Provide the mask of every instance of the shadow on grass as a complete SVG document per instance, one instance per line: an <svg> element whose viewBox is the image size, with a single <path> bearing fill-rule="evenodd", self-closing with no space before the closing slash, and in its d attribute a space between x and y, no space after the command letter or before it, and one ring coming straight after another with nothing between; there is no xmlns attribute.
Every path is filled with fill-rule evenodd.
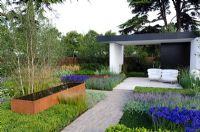
<svg viewBox="0 0 200 132"><path fill-rule="evenodd" d="M153 125L151 117L147 114L145 113L141 113L134 111L131 112L131 113L127 111L125 111L119 123L124 125L130 128L143 127L151 129L153 128Z"/></svg>

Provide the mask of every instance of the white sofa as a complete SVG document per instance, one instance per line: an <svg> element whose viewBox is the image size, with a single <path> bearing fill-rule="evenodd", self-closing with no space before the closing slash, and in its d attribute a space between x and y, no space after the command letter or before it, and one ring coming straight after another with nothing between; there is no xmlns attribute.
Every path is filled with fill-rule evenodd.
<svg viewBox="0 0 200 132"><path fill-rule="evenodd" d="M161 76L162 69L161 71L161 69L151 68L152 69L148 69L148 78L151 80L160 80Z"/></svg>
<svg viewBox="0 0 200 132"><path fill-rule="evenodd" d="M177 77L178 79L178 72L179 74L178 70L172 69L165 69L163 70L155 68L150 68L152 69L148 69L148 78L151 80L155 80L165 82L169 82L171 83L176 82L178 81Z"/></svg>

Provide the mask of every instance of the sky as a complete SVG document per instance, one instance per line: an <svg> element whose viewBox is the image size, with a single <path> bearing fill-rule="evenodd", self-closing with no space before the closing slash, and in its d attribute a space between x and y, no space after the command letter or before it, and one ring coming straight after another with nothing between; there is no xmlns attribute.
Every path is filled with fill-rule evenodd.
<svg viewBox="0 0 200 132"><path fill-rule="evenodd" d="M109 30L110 30L117 33L119 30L118 26L126 21L131 18L132 18L131 10L128 5L127 0L77 0L70 0L66 0L63 4L59 4L55 5L52 6L54 10L54 11L50 13L49 11L48 16L50 18L50 22L55 26L56 26L58 30L64 34L70 31L74 30L80 33L86 34L90 29L94 30L99 33L104 33Z"/></svg>
<svg viewBox="0 0 200 132"><path fill-rule="evenodd" d="M72 31L76 31L80 33L85 34L90 30L94 30L100 34L104 34L106 32L110 30L118 34L119 34L119 25L125 22L134 16L131 12L131 9L128 4L127 0L73 0L66 0L64 3L60 4L52 5L52 7L54 11L50 12L47 12L47 16L50 20L50 21L61 33L65 34L68 32ZM170 11L171 9L171 14L167 16L168 22L175 16L175 13L174 8L171 1ZM150 12L149 15L149 20L150 20L154 19L158 12ZM152 25L158 24L162 25L164 21L159 21L155 23Z"/></svg>

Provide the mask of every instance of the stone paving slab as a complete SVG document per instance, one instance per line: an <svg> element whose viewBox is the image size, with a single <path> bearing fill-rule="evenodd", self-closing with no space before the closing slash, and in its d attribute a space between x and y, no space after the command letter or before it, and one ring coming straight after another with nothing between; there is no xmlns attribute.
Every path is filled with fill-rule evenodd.
<svg viewBox="0 0 200 132"><path fill-rule="evenodd" d="M177 83L173 83L175 84L169 83L165 83L157 81L151 81L147 78L139 77L130 77L126 79L121 83L114 88L116 89L131 90L133 90L136 86L149 87L154 87L169 88L183 88Z"/></svg>
<svg viewBox="0 0 200 132"><path fill-rule="evenodd" d="M131 99L132 91L124 90L114 90L110 92L107 92L107 96L106 99L100 102L92 108L87 111L74 121L68 126L61 131L64 132L104 132L106 128L110 126L110 125L117 124L119 121L123 113L122 111L123 107L128 100Z"/></svg>

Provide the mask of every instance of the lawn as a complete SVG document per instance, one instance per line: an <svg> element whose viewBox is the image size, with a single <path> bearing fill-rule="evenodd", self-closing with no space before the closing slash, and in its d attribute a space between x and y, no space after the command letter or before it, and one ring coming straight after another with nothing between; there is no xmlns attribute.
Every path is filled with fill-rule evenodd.
<svg viewBox="0 0 200 132"><path fill-rule="evenodd" d="M106 96L104 93L100 92L87 91L86 96L86 103L84 104L76 101L76 103L61 103L54 106L40 113L33 115L28 115L15 113L10 110L10 103L8 102L0 104L0 131L4 131L4 132L8 131L21 132L27 132L27 130L30 132L48 132L53 131L57 132L64 128L64 127L68 125L80 115L88 109L92 107L101 100L105 98Z"/></svg>
<svg viewBox="0 0 200 132"><path fill-rule="evenodd" d="M167 93L178 93L186 95L195 95L195 91L191 89L182 89L168 88L159 88L155 87L157 88L153 87L144 87L136 86L134 90L134 92L139 93L161 93L159 94L164 93L162 94Z"/></svg>

